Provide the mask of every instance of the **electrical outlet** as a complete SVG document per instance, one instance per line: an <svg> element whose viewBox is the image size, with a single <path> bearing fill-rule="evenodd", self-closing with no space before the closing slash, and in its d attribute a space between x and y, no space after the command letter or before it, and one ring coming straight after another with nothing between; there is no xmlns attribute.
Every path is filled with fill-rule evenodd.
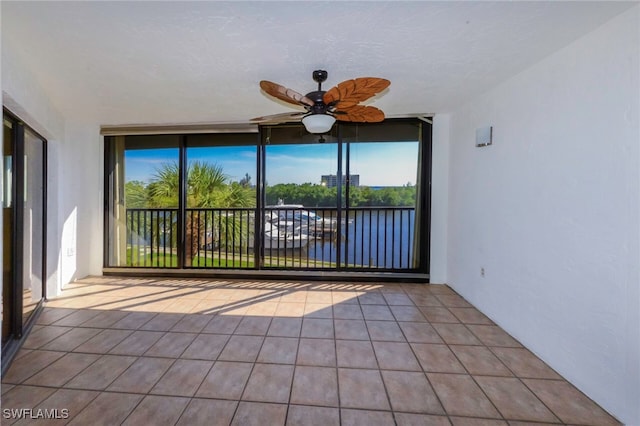
<svg viewBox="0 0 640 426"><path fill-rule="evenodd" d="M483 277L484 279L485 275L485 271L484 267L481 267L480 272L481 277Z"/></svg>

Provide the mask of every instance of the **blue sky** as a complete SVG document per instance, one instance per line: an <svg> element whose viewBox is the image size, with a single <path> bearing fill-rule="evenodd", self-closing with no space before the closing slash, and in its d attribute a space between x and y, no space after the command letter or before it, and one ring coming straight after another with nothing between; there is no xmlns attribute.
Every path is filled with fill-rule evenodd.
<svg viewBox="0 0 640 426"><path fill-rule="evenodd" d="M418 150L418 142L386 143L351 143L351 174L360 174L360 184L370 186L400 186L408 183L415 184ZM266 180L269 185L280 183L320 183L321 175L337 173L337 144L308 145L272 145L266 147ZM190 148L187 152L187 161L204 161L219 164L231 180L236 181L242 179L247 172L255 181L256 171L256 147L215 147L213 148ZM178 148L169 149L131 150L125 152L125 181L136 180L149 182L157 169L162 163L178 161Z"/></svg>

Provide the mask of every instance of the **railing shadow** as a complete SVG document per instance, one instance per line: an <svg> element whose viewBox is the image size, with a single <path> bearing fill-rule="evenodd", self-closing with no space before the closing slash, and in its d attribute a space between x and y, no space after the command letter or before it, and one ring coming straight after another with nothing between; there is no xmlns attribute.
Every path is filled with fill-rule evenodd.
<svg viewBox="0 0 640 426"><path fill-rule="evenodd" d="M245 298L230 300L211 310L191 313L223 314L259 303L275 301L282 297L299 291L314 292L354 292L354 298L361 292L366 292L382 288L382 285L373 283L356 283L328 282L314 283L299 281L269 281L226 280L220 281L193 279L153 279L123 278L110 280L100 277L89 277L83 280L73 283L63 291L61 296L51 300L47 305L62 307L74 306L73 301L81 298L87 302L83 304L81 309L121 310L131 310L143 308L144 306L166 302L179 298L188 298L195 299L197 295L201 295L200 300L214 299L225 300L224 292L237 292L247 291ZM149 288L149 294L140 293L142 288ZM213 296L208 293L213 291L221 293ZM94 290L95 285L100 289Z"/></svg>

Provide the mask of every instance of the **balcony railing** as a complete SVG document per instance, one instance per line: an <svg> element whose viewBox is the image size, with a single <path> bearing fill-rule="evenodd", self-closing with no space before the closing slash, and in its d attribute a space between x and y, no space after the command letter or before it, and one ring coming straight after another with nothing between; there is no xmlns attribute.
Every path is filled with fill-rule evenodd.
<svg viewBox="0 0 640 426"><path fill-rule="evenodd" d="M418 267L414 259L414 244L416 236L415 209L411 207L366 207L345 209L327 208L293 208L271 207L260 210L253 208L187 208L184 223L184 245L180 246L179 209L126 209L126 267L177 268L182 264L186 268L245 269L359 270L398 271L414 270ZM184 256L183 261L179 262L179 256Z"/></svg>
<svg viewBox="0 0 640 426"><path fill-rule="evenodd" d="M139 267L154 267L165 268L178 266L178 259L177 255L178 241L177 225L178 221L178 209L126 209L126 266Z"/></svg>

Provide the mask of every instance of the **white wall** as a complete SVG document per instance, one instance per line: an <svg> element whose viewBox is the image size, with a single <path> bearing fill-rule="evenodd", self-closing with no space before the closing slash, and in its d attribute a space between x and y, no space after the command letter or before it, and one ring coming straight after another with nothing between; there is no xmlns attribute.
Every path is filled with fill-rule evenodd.
<svg viewBox="0 0 640 426"><path fill-rule="evenodd" d="M103 209L103 148L99 125L67 121L65 132L70 143L60 145L60 181L65 182L64 189L60 194L59 225L61 232L60 272L62 282L66 283L90 274L95 275L102 275Z"/></svg>
<svg viewBox="0 0 640 426"><path fill-rule="evenodd" d="M26 67L22 65L19 50L14 48L13 41L3 34L2 47L2 101L5 106L22 119L47 139L49 143L48 198L47 210L48 214L48 224L47 235L48 239L47 260L48 265L47 290L48 295L56 294L61 284L60 283L57 265L57 256L52 256L52 248L56 247L59 233L56 227L51 225L57 217L57 206L58 180L53 178L56 174L57 166L54 162L51 168L51 155L59 141L64 139L64 120L61 114L56 110L51 101Z"/></svg>
<svg viewBox="0 0 640 426"><path fill-rule="evenodd" d="M430 283L437 284L447 283L447 254L448 206L449 176L449 143L450 117L446 114L440 114L433 117L432 144L432 168L431 179L432 183L431 196L431 223L430 254Z"/></svg>
<svg viewBox="0 0 640 426"><path fill-rule="evenodd" d="M607 410L628 424L640 424L640 173L640 7L635 7L451 114L448 228L448 281L450 285ZM494 129L494 146L475 148L475 128L489 125Z"/></svg>
<svg viewBox="0 0 640 426"><path fill-rule="evenodd" d="M101 274L102 258L102 145L98 123L84 123L62 115L55 105L55 99L50 98L46 91L24 64L23 55L27 53L21 50L19 44L3 35L2 46L2 86L3 104L48 140L48 203L47 292L49 296L55 296L66 283L89 274Z"/></svg>

